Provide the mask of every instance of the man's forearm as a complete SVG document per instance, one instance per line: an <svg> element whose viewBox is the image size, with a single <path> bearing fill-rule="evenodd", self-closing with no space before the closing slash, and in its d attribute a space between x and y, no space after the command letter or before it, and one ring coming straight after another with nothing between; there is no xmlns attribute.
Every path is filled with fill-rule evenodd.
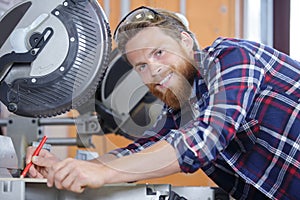
<svg viewBox="0 0 300 200"><path fill-rule="evenodd" d="M180 168L177 160L176 153L174 149L170 144L165 141L160 141L152 146L138 153L116 159L106 163L102 166L105 171L105 183L107 184L112 183L129 182L142 180L152 178L160 177L168 175L179 172Z"/></svg>
<svg viewBox="0 0 300 200"><path fill-rule="evenodd" d="M115 155L111 154L107 154L109 153L105 154L101 156L100 156L97 158L90 160L88 161L96 164L104 164L113 160L117 159L117 157Z"/></svg>

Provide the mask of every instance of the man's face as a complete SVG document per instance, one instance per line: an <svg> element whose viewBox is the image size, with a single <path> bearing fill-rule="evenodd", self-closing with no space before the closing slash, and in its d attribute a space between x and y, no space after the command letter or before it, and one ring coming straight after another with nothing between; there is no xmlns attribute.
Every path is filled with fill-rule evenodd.
<svg viewBox="0 0 300 200"><path fill-rule="evenodd" d="M196 70L190 61L192 60L193 56L192 45L190 45L184 41L186 35L183 35L183 39L179 41L174 39L158 28L156 27L151 27L141 31L126 43L126 54L128 60L141 77L143 81L149 88L152 93L166 103L166 104L175 109L180 109L182 104L186 103L191 93L191 86Z"/></svg>

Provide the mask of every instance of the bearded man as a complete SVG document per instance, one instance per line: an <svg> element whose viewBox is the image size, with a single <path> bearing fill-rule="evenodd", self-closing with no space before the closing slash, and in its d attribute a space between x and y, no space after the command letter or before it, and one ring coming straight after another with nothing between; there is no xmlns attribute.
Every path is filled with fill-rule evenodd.
<svg viewBox="0 0 300 200"><path fill-rule="evenodd" d="M69 158L61 161L48 152L42 151L40 156L32 158L33 148L28 149L27 160L36 164L30 170L30 176L47 178L49 187L55 186L60 189L66 189L81 193L86 187L97 188L109 183L128 182L164 176L179 172L192 173L201 169L217 184L236 199L297 199L300 195L300 137L299 133L300 127L299 105L300 93L300 64L286 55L265 45L249 41L229 38L217 38L211 46L201 50L194 36L183 19L175 13L163 10L146 7L139 7L128 14L119 24L115 32L114 37L121 53L137 72L153 94L166 103L160 117L152 129L145 132L143 137L126 147L114 150L92 161L80 161Z"/></svg>

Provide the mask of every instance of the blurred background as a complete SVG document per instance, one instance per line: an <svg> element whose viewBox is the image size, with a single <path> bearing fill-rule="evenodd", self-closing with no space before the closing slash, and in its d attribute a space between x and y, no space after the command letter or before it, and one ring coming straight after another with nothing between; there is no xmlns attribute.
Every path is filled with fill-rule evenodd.
<svg viewBox="0 0 300 200"><path fill-rule="evenodd" d="M296 22L299 17L300 0L215 0L211 1L199 0L166 0L162 1L156 0L98 0L103 8L109 19L111 29L114 30L119 20L131 10L139 6L143 5L162 8L182 13L186 16L190 23L190 29L195 33L200 44L203 47L211 44L213 40L220 36L229 37L235 37L248 39L258 41L274 47L290 55L299 60L300 59L299 48L299 37L300 29Z"/></svg>

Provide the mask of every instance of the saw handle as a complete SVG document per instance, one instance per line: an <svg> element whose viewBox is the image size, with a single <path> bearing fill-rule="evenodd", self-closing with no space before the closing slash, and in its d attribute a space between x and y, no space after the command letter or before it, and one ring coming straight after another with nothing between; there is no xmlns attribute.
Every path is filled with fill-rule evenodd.
<svg viewBox="0 0 300 200"><path fill-rule="evenodd" d="M0 57L0 84L11 69L13 63L30 63L34 61L38 55L46 45L52 36L54 32L52 28L48 27L38 36L39 37L34 38L35 43L33 44L31 49L27 52L23 53L17 53L13 51Z"/></svg>

